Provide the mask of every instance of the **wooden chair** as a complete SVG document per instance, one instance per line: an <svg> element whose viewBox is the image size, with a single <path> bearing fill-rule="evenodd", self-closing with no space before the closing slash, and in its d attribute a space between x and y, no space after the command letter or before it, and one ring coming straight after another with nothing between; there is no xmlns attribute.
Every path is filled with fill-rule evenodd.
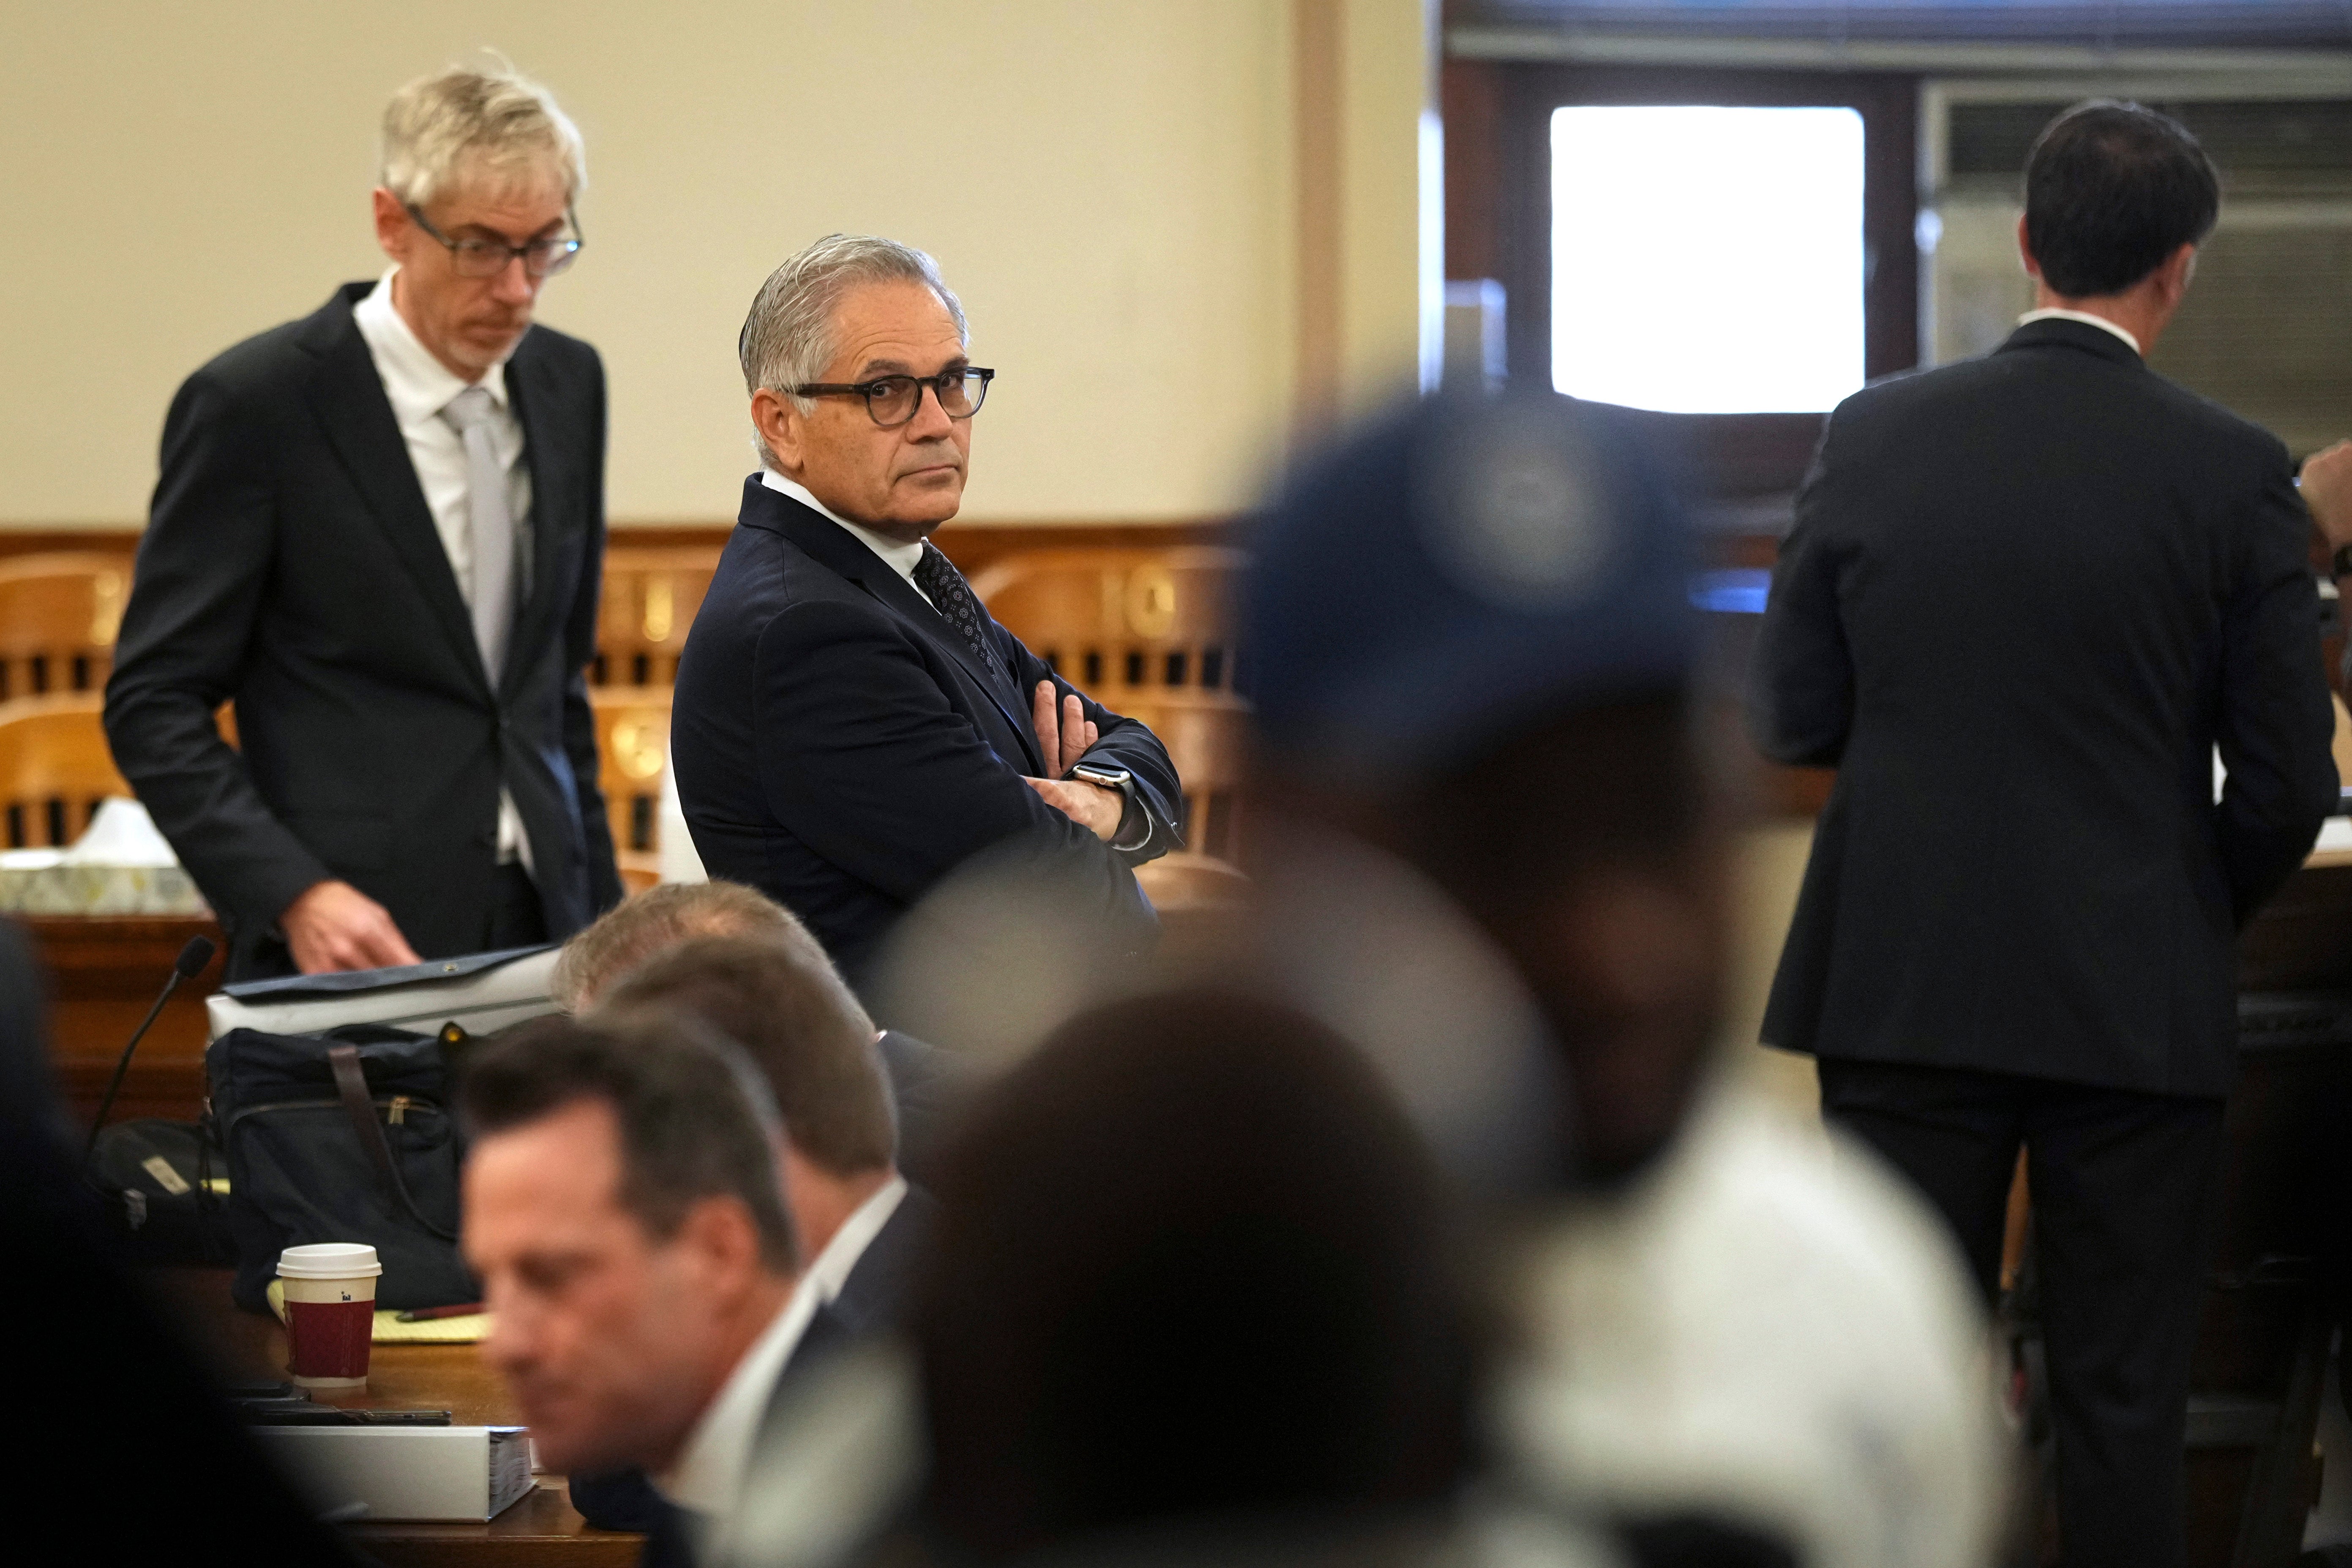
<svg viewBox="0 0 2352 1568"><path fill-rule="evenodd" d="M1239 858L1242 814L1238 794L1249 707L1233 691L1236 659L1232 595L1246 557L1240 551L1213 547L1141 550L1115 547L1024 552L985 568L972 584L993 616L1057 671L1113 710L1145 721L1166 745L1184 786L1188 848L1143 867L1138 879L1162 911L1223 909L1238 902L1247 880L1233 863Z"/></svg>
<svg viewBox="0 0 2352 1568"><path fill-rule="evenodd" d="M993 616L1064 677L1118 711L1129 712L1136 704L1181 693L1233 693L1235 659L1232 594L1246 557L1239 550L1213 547L1145 550L1112 546L1094 549L1045 549L1018 552L984 569L971 585Z"/></svg>
<svg viewBox="0 0 2352 1568"><path fill-rule="evenodd" d="M87 829L100 802L110 796L130 797L133 794L113 763L101 722L102 697L94 690L16 698L0 704L0 802L5 802L8 848L65 847Z"/></svg>
<svg viewBox="0 0 2352 1568"><path fill-rule="evenodd" d="M132 558L116 552L36 552L0 562L0 700L68 691L101 691L110 670L112 652L132 575Z"/></svg>
<svg viewBox="0 0 2352 1568"><path fill-rule="evenodd" d="M589 675L592 686L667 687L674 683L677 658L715 572L720 551L706 547L632 547L608 550L605 555L596 654Z"/></svg>
<svg viewBox="0 0 2352 1568"><path fill-rule="evenodd" d="M624 883L634 892L658 882L660 799L666 768L672 695L668 686L605 686L592 688L590 694L597 722L601 780Z"/></svg>

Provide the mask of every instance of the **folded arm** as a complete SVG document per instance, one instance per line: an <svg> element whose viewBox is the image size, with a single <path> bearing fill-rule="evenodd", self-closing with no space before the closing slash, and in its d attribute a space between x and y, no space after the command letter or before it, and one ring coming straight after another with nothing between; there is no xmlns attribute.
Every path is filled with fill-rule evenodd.
<svg viewBox="0 0 2352 1568"><path fill-rule="evenodd" d="M951 871L983 850L1046 868L1102 898L1105 913L1145 913L1121 858L1087 828L1048 803L1024 780L1018 760L1003 759L951 705L907 635L873 612L829 600L794 605L777 616L761 635L758 649L758 742L762 791L777 818L820 856L893 898L911 904Z"/></svg>

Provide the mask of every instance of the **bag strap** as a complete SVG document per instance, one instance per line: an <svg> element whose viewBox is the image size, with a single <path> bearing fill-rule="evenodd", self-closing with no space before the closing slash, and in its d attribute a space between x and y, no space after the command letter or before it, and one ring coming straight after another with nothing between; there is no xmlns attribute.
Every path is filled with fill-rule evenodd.
<svg viewBox="0 0 2352 1568"><path fill-rule="evenodd" d="M357 1137L384 1186L392 1207L434 1236L454 1241L456 1237L427 1221L416 1207L398 1173L366 1085L358 1048L349 1044L331 1045L327 1054L341 1100Z"/></svg>
<svg viewBox="0 0 2352 1568"><path fill-rule="evenodd" d="M360 1142L385 1188L388 1201L395 1208L404 1206L401 1187L383 1131L368 1091L357 1048L348 1044L331 1045L327 1054L341 1100Z"/></svg>

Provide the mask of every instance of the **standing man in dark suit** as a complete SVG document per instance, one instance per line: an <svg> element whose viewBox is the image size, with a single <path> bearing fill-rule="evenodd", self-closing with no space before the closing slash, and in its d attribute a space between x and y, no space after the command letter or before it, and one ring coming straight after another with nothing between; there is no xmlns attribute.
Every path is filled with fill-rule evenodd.
<svg viewBox="0 0 2352 1568"><path fill-rule="evenodd" d="M673 722L673 758L686 816L709 874L760 887L802 918L858 986L896 919L953 869L985 851L1052 878L1080 908L1140 947L1156 925L1130 868L1180 846L1178 781L1162 746L1145 726L1087 700L991 618L929 535L959 510L974 416L994 373L970 363L964 314L928 256L890 240L833 235L782 264L758 293L739 344L763 469L745 482L741 512L679 664Z"/></svg>
<svg viewBox="0 0 2352 1568"><path fill-rule="evenodd" d="M1766 752L1783 763L1838 767L1764 1022L1766 1042L1818 1057L1824 1110L1907 1172L1953 1226L1989 1297L1996 1288L2006 1194L2021 1145L2028 1158L2057 1443L2059 1518L2066 1562L2160 1567L2183 1562L2183 1445L2189 1363L2219 1186L2224 1100L2234 1079L2234 934L2300 861L2337 797L2305 512L2279 441L2150 372L2142 359L2175 312L2219 205L2214 169L2184 129L2138 106L2096 101L2068 110L2044 131L2029 157L2021 242L2039 305L1990 356L1864 389L1833 412L1781 554L1754 666L1753 721ZM2229 774L2216 800L2215 748Z"/></svg>
<svg viewBox="0 0 2352 1568"><path fill-rule="evenodd" d="M582 668L592 656L604 535L604 383L593 348L531 322L540 286L580 249L572 206L585 174L579 134L545 89L509 73L452 69L405 87L387 108L374 227L394 265L379 282L344 285L317 313L236 345L184 383L167 415L158 486L108 689L105 723L117 763L220 916L229 936L232 978L370 967L562 938L620 897ZM222 740L214 715L234 702L239 749Z"/></svg>

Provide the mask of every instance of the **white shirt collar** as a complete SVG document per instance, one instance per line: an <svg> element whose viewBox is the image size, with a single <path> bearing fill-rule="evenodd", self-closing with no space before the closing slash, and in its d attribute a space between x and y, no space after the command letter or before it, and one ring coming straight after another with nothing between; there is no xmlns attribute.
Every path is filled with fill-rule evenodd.
<svg viewBox="0 0 2352 1568"><path fill-rule="evenodd" d="M502 361L492 365L478 383L469 383L453 374L424 346L393 302L393 280L399 268L388 268L373 289L353 306L353 321L369 348L398 422L404 428L434 418L469 385L482 385L501 413L509 407Z"/></svg>
<svg viewBox="0 0 2352 1568"><path fill-rule="evenodd" d="M2045 308L2029 311L2019 318L2016 325L2021 326L2046 320L2063 320L2097 327L2110 332L2131 347L2135 353L2144 356L2144 352L2136 335L2109 320L2092 313L2060 308Z"/></svg>
<svg viewBox="0 0 2352 1568"><path fill-rule="evenodd" d="M861 1257L898 1209L908 1188L904 1176L895 1173L843 1222L840 1227L808 1268L806 1276L823 1301L829 1304L836 1300Z"/></svg>
<svg viewBox="0 0 2352 1568"><path fill-rule="evenodd" d="M672 1501L698 1514L721 1535L739 1503L744 1475L777 1382L816 1310L817 1298L804 1275L766 1330L741 1358L690 1433L672 1469L654 1479L658 1489Z"/></svg>
<svg viewBox="0 0 2352 1568"><path fill-rule="evenodd" d="M914 569L922 558L923 542L903 543L842 518L818 500L807 488L772 468L762 468L761 483L802 503L851 533L911 584Z"/></svg>

